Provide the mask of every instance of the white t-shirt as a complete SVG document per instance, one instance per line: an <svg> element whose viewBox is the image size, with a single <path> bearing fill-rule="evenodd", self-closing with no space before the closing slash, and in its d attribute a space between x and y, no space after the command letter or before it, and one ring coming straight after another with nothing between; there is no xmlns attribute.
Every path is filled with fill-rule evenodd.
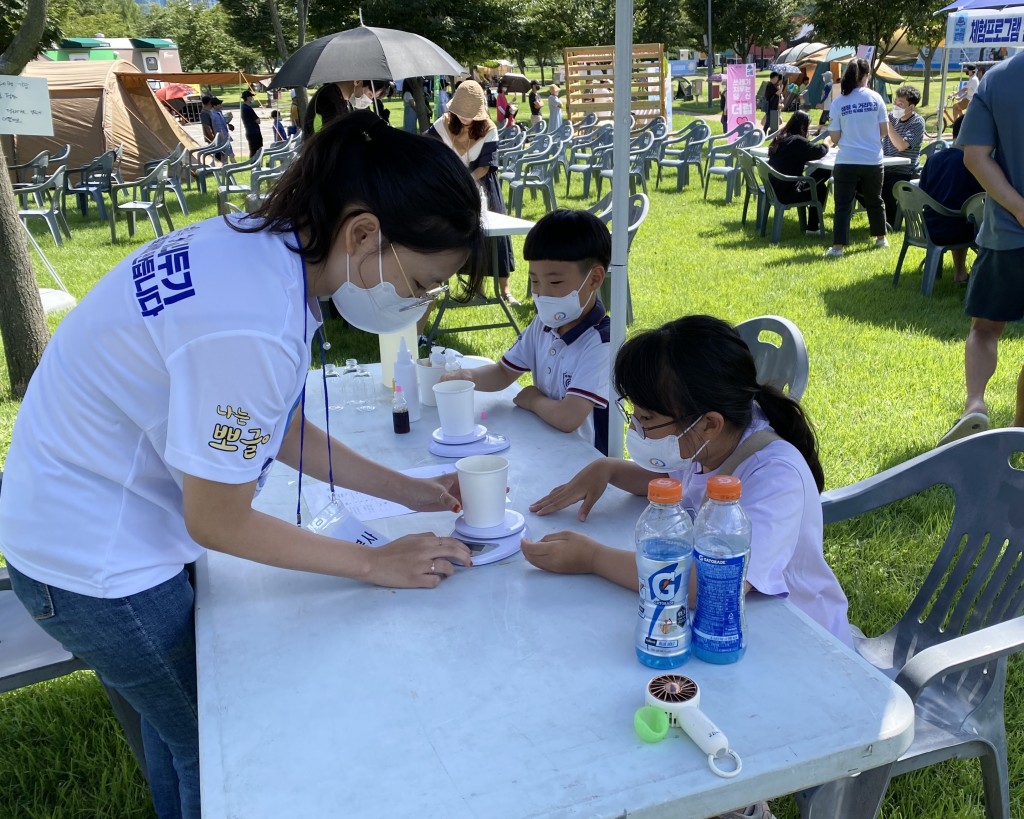
<svg viewBox="0 0 1024 819"><path fill-rule="evenodd" d="M742 483L741 505L752 523L752 538L747 580L753 588L764 594L785 597L847 645L854 645L847 616L847 599L823 554L823 520L819 492L806 461L793 445L783 440L772 442L742 462L732 472ZM686 474L672 473L673 477L684 481L684 506L694 512L704 499L708 479L717 473L713 472L693 474L687 482ZM741 441L758 431L772 429L760 406L755 403L752 422L743 434Z"/></svg>
<svg viewBox="0 0 1024 819"><path fill-rule="evenodd" d="M872 89L857 87L852 93L839 96L833 103L830 112L830 121L828 126L830 133L841 133L835 164L868 165L878 165L882 163L883 154L879 126L887 123L886 106L881 96Z"/></svg>
<svg viewBox="0 0 1024 819"><path fill-rule="evenodd" d="M216 217L171 233L132 253L101 279L56 330L30 383L15 424L0 497L0 550L17 569L41 582L89 596L109 598L135 594L170 579L203 551L186 532L182 509L183 473L222 483L241 484L262 477L278 451L308 372L310 342L320 320L304 303L303 260L285 246L297 244L294 234L238 233Z"/></svg>
<svg viewBox="0 0 1024 819"><path fill-rule="evenodd" d="M970 77L965 86L965 99L969 102L972 100L981 83L976 72L975 74Z"/></svg>
<svg viewBox="0 0 1024 819"><path fill-rule="evenodd" d="M544 325L538 315L501 359L501 365L518 374L532 371L535 386L546 396L561 401L568 394L578 395L594 404L595 410L576 431L587 441L607 455L610 351L609 339L610 321L599 301L578 323L563 335Z"/></svg>

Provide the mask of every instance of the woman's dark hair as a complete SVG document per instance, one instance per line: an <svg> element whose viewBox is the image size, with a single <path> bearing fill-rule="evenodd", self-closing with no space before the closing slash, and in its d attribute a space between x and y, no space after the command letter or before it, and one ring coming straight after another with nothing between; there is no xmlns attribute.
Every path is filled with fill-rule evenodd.
<svg viewBox="0 0 1024 819"><path fill-rule="evenodd" d="M915 86L907 84L897 88L894 96L897 98L906 99L908 103L915 106L919 104L921 100L921 93Z"/></svg>
<svg viewBox="0 0 1024 819"><path fill-rule="evenodd" d="M497 87L497 93L500 94L507 93L507 86L503 83L499 83Z"/></svg>
<svg viewBox="0 0 1024 819"><path fill-rule="evenodd" d="M754 359L746 344L734 328L722 320L706 315L693 315L677 319L655 329L645 331L626 342L620 349L614 364L614 385L619 394L626 396L638 407L675 419L685 427L707 412L718 412L733 427L743 430L751 423L754 400L758 402L775 433L796 447L806 461L820 493L825 484L814 432L800 405L774 387L758 384Z"/></svg>
<svg viewBox="0 0 1024 819"><path fill-rule="evenodd" d="M804 111L799 110L794 112L783 128L778 131L769 147L768 151L769 157L775 154L778 147L787 137L798 136L806 138L809 132L810 118Z"/></svg>
<svg viewBox="0 0 1024 819"><path fill-rule="evenodd" d="M321 118L321 129L335 119L351 110L349 105L336 84L332 82L323 85L315 92L307 107L305 119L303 123L303 134L305 139L313 135L315 126L315 117L319 114Z"/></svg>
<svg viewBox="0 0 1024 819"><path fill-rule="evenodd" d="M469 127L469 138L474 141L481 139L494 125L490 118L482 120L473 120ZM446 118L448 131L454 136L458 136L465 128L457 116L449 113Z"/></svg>
<svg viewBox="0 0 1024 819"><path fill-rule="evenodd" d="M544 260L576 262L584 273L598 263L607 270L610 264L611 248L611 237L607 226L593 214L583 210L558 209L542 217L531 229L526 237L523 250L524 259L528 261Z"/></svg>
<svg viewBox="0 0 1024 819"><path fill-rule="evenodd" d="M470 292L476 292L485 272L479 187L454 151L438 140L424 138L391 127L369 110L360 110L333 121L303 143L303 149L256 212L240 224L227 222L238 231L250 233L266 230L276 233L304 232L307 238L304 246L291 248L313 264L325 259L346 217L357 212L370 212L379 219L381 232L388 242L426 253L465 249L471 252L462 272Z"/></svg>
<svg viewBox="0 0 1024 819"><path fill-rule="evenodd" d="M861 57L850 61L841 79L841 90L843 95L847 95L853 92L861 83L866 75L870 75L870 67L867 61Z"/></svg>

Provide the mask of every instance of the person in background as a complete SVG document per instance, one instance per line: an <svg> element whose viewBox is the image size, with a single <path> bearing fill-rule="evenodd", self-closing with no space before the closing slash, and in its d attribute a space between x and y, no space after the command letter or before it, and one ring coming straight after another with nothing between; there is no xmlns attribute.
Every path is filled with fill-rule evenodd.
<svg viewBox="0 0 1024 819"><path fill-rule="evenodd" d="M768 84L765 89L764 96L765 116L762 122L762 128L768 134L773 133L779 129L779 118L780 102L779 85L782 81L782 76L776 72L771 72Z"/></svg>
<svg viewBox="0 0 1024 819"><path fill-rule="evenodd" d="M807 163L820 159L828 153L829 147L822 143L813 143L808 140L810 117L803 111L795 111L786 124L776 135L768 149L768 164L781 173L792 176L803 176ZM770 177L770 182L779 200L784 203L806 201L807 191L798 189L797 183L783 181ZM824 210L828 194L828 180L831 175L828 171L818 169L809 174L816 184L817 196ZM817 235L820 227L818 211L808 207L806 234Z"/></svg>
<svg viewBox="0 0 1024 819"><path fill-rule="evenodd" d="M249 156L253 157L263 146L263 139L261 128L260 119L252 104L254 96L252 90L246 89L241 96L241 117L243 128L248 145Z"/></svg>
<svg viewBox="0 0 1024 819"><path fill-rule="evenodd" d="M442 79L439 88L437 97L438 103L438 111L439 115L445 114L451 97L451 87L447 80Z"/></svg>
<svg viewBox="0 0 1024 819"><path fill-rule="evenodd" d="M955 143L963 123L963 117L959 117L952 125L953 145L949 148L935 152L925 164L921 173L919 184L920 190L951 210L959 211L970 197L985 190L965 165L963 148ZM949 245L974 242L976 229L968 220L958 217L946 217L927 209L923 215L930 235L937 244ZM965 286L969 280L966 265L967 249L952 249L950 253L954 263L954 281Z"/></svg>
<svg viewBox="0 0 1024 819"><path fill-rule="evenodd" d="M289 137L299 133L300 110L297 100L297 91L291 88L290 95L289 123L287 133Z"/></svg>
<svg viewBox="0 0 1024 819"><path fill-rule="evenodd" d="M720 92L719 96L720 104L720 120L723 132L724 134L728 129L728 118L727 95L727 90L726 83L723 81L720 86Z"/></svg>
<svg viewBox="0 0 1024 819"><path fill-rule="evenodd" d="M964 164L986 191L984 217L977 240L979 254L972 267L963 311L973 319L965 347L966 400L963 413L939 444L946 443L989 428L990 422L985 396L986 386L996 370L999 340L1008 322L1024 319L1024 285L1021 275L1024 270L1024 148L1019 139L1024 123L1024 108L1012 102L1019 99L1024 83L1024 54L1017 55L994 66L986 75L967 110L957 142L964 149ZM1024 371L1023 367L1017 379L1015 411L1011 426L1024 427Z"/></svg>
<svg viewBox="0 0 1024 819"><path fill-rule="evenodd" d="M223 151L214 156L219 160L225 162L234 161L235 157L231 135L234 126L229 123L222 110L223 101L216 97L211 98L211 118L215 132L222 135L226 140Z"/></svg>
<svg viewBox="0 0 1024 819"><path fill-rule="evenodd" d="M892 111L888 115L887 134L882 141L883 155L888 156L897 156L910 159L910 166L889 166L884 168L883 176L882 195L885 208L886 222L890 225L894 224L897 206L893 192L896 182L915 180L920 174L919 158L925 131L925 120L916 110L921 98L919 90L911 85L903 85L896 90Z"/></svg>
<svg viewBox="0 0 1024 819"><path fill-rule="evenodd" d="M527 373L532 373L533 384L522 389L513 400L516 405L535 414L562 432L577 432L606 456L608 452L608 376L610 360L610 321L598 296L610 262L611 239L607 226L589 212L560 209L546 215L533 226L526 238L522 255L529 261L529 276L537 315L498 363L447 374L441 380L471 380L481 392L501 391Z"/></svg>
<svg viewBox="0 0 1024 819"><path fill-rule="evenodd" d="M509 114L509 102L507 98L507 89L504 84L500 83L498 85L496 101L496 116L498 129L504 127Z"/></svg>
<svg viewBox="0 0 1024 819"><path fill-rule="evenodd" d="M833 73L830 71L824 71L822 78L823 84L822 113L819 119L818 125L822 127L828 124L830 117L830 111L832 103L833 79Z"/></svg>
<svg viewBox="0 0 1024 819"><path fill-rule="evenodd" d="M330 82L321 86L313 96L307 107L303 131L304 137L308 138L328 125L332 121L349 113L350 108L338 84Z"/></svg>
<svg viewBox="0 0 1024 819"><path fill-rule="evenodd" d="M531 83L531 89L528 95L528 101L531 117L531 123L536 124L542 121L542 117L543 105L539 97L540 83L534 79Z"/></svg>
<svg viewBox="0 0 1024 819"><path fill-rule="evenodd" d="M560 92L559 85L552 83L548 89L549 93L548 100L549 113L548 132L550 134L562 126L562 102L559 96Z"/></svg>
<svg viewBox="0 0 1024 819"><path fill-rule="evenodd" d="M834 101L829 129L830 139L838 148L833 174L835 203L834 210L833 246L824 253L827 258L841 257L849 240L849 231L855 198L859 190L867 208L870 230L876 248L888 247L886 236L885 211L881 190L883 178L881 140L888 135L888 121L884 102L879 94L867 87L871 77L869 65L865 59L850 60L841 82L842 95Z"/></svg>
<svg viewBox="0 0 1024 819"><path fill-rule="evenodd" d="M285 141L289 138L281 122L280 117L280 113L277 109L271 110L272 130L275 142L281 141Z"/></svg>
<svg viewBox="0 0 1024 819"><path fill-rule="evenodd" d="M454 151L473 176L480 188L481 198L486 202L488 210L502 214L506 212L498 178L498 142L497 129L489 115L483 90L479 83L473 80L467 80L460 84L448 105L448 112L440 117L426 132L426 136L440 140ZM509 290L509 274L515 268L510 237L497 237L499 277L502 297L509 305L521 305Z"/></svg>
<svg viewBox="0 0 1024 819"><path fill-rule="evenodd" d="M356 80L353 84L353 89L349 99L349 104L352 110L365 110L373 107L373 101L370 83L364 80Z"/></svg>
<svg viewBox="0 0 1024 819"><path fill-rule="evenodd" d="M958 117L963 115L974 96L980 84L981 77L979 76L977 66L971 63L965 63L964 70L968 78L966 83L956 94L956 101L953 107L953 114L954 118Z"/></svg>
<svg viewBox="0 0 1024 819"><path fill-rule="evenodd" d="M410 133L419 134L418 116L415 98L411 90L411 82L406 80L403 84L403 130Z"/></svg>
<svg viewBox="0 0 1024 819"><path fill-rule="evenodd" d="M452 476L414 479L363 457L303 417L312 341L321 323L319 298L332 298L345 320L369 332L395 332L417 317L456 272L468 266L473 284L480 280L480 198L465 167L439 144L394 130L367 111L332 122L308 142L255 214L208 218L130 252L59 325L32 377L14 425L0 500L0 541L14 593L40 626L124 697L141 718L148 783L160 819L198 819L201 815L194 594L188 567L210 550L286 569L354 579L381 586L433 588L454 572L452 561L470 567L473 555L462 543L430 533L410 534L373 549L312 531L253 509L253 497L276 459L325 481L331 465L339 483L425 511L458 511L460 488Z"/></svg>
<svg viewBox="0 0 1024 819"><path fill-rule="evenodd" d="M204 95L201 100L200 123L203 135L207 143L214 142L215 134L211 113L212 105L212 96Z"/></svg>

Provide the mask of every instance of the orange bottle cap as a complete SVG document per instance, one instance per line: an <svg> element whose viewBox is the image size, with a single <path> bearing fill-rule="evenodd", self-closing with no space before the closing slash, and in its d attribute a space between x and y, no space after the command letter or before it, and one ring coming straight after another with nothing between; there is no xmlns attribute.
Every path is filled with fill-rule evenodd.
<svg viewBox="0 0 1024 819"><path fill-rule="evenodd" d="M683 493L681 482L677 480L668 478L658 478L650 481L648 487L648 501L656 503L676 503L681 501Z"/></svg>
<svg viewBox="0 0 1024 819"><path fill-rule="evenodd" d="M732 476L716 476L709 478L707 483L706 492L708 498L713 500L724 501L732 501L740 499L741 495L741 482L739 478Z"/></svg>

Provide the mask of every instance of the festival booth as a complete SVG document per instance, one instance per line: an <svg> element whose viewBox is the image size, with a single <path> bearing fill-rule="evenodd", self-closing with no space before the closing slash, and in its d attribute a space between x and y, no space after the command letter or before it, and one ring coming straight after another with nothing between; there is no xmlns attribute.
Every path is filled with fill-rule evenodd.
<svg viewBox="0 0 1024 819"><path fill-rule="evenodd" d="M939 107L939 119L941 123L946 100L950 50L956 48L970 49L977 48L1019 48L1024 45L1022 26L1024 22L1024 6L1013 6L982 9L972 8L954 8L966 4L956 3L941 10L950 12L947 22L943 59ZM993 7L999 4L991 3Z"/></svg>

